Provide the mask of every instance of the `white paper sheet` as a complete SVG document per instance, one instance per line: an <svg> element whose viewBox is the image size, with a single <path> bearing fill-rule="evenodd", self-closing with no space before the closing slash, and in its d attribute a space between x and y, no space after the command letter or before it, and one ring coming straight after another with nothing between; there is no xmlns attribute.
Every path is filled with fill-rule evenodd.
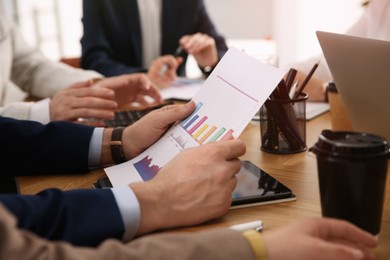
<svg viewBox="0 0 390 260"><path fill-rule="evenodd" d="M193 99L197 105L197 109L186 119L176 124L153 145L138 156L127 162L104 169L114 187L126 185L133 182L147 181L154 177L163 166L175 156L184 149L219 140L228 133L232 133L233 137L238 137L283 77L286 72L263 63L234 48L230 48L204 83Z"/></svg>
<svg viewBox="0 0 390 260"><path fill-rule="evenodd" d="M204 84L204 80L200 79L189 79L180 77L175 81L174 81L172 85L166 88L160 89L160 93L163 99L173 99L186 101L187 100L191 100L196 94L203 85Z"/></svg>

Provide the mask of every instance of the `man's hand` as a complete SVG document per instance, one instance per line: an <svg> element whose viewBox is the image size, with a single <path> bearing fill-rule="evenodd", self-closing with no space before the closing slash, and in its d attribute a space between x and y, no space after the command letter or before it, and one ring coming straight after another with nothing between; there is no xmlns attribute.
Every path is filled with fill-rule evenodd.
<svg viewBox="0 0 390 260"><path fill-rule="evenodd" d="M272 260L297 259L301 260L310 259L340 259L344 260L367 259L375 259L374 255L369 250L376 247L378 243L377 239L370 234L345 221L333 219L318 218L304 220L290 225L281 229L264 233L263 237L266 247L269 259Z"/></svg>
<svg viewBox="0 0 390 260"><path fill-rule="evenodd" d="M191 225L199 224L205 221L219 217L226 213L230 206L232 200L231 195L236 185L237 181L235 174L238 173L241 167L241 161L237 158L246 152L245 144L239 140L224 140L214 143L207 144L194 148L189 148L181 152L172 160L163 167L153 179L147 182L130 184L140 203L141 211L141 221L138 234L146 233L158 229Z"/></svg>
<svg viewBox="0 0 390 260"><path fill-rule="evenodd" d="M154 60L150 66L147 74L150 80L154 83L161 88L169 86L177 77L176 71L180 65L183 61L182 57L175 57L171 55L166 55L158 58Z"/></svg>
<svg viewBox="0 0 390 260"><path fill-rule="evenodd" d="M161 96L157 88L148 78L145 74L139 73L134 74L117 76L103 79L94 84L94 87L99 88L103 88L113 90L115 93L115 100L118 106L129 104L133 102L137 102L145 106L151 105L146 99L146 95L152 98L159 103L161 102Z"/></svg>
<svg viewBox="0 0 390 260"><path fill-rule="evenodd" d="M105 120L113 119L115 110L117 109L117 102L115 102L115 91L105 88L91 88L91 82L90 81L77 83L68 88L61 90L51 99L50 106L50 121L58 121L63 120L76 122L80 118L93 118ZM94 122L84 121L85 124L104 125L103 122Z"/></svg>
<svg viewBox="0 0 390 260"><path fill-rule="evenodd" d="M177 121L184 119L191 114L191 113L195 108L195 103L192 101L184 105L169 105L157 110L152 111L130 126L125 129L123 133L122 140L125 155L128 160L138 155L155 142L164 134L171 125Z"/></svg>
<svg viewBox="0 0 390 260"><path fill-rule="evenodd" d="M186 35L181 38L179 42L182 47L183 47L188 54L192 54L200 67L212 67L216 65L218 61L218 55L215 40L207 34L199 33L191 35Z"/></svg>

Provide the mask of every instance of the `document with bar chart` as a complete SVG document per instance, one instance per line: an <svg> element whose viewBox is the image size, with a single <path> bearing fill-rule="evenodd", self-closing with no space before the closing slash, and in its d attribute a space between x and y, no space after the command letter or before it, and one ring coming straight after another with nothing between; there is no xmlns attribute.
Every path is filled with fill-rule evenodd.
<svg viewBox="0 0 390 260"><path fill-rule="evenodd" d="M184 149L197 146L211 142L215 142L230 134L235 137L239 136L282 78L286 72L263 63L234 48L230 48L193 98L196 104L196 108L193 113L181 122L178 122L173 126L154 144L138 156L127 162L106 168L105 171L114 187L128 184L134 182L147 181L153 178L163 166Z"/></svg>

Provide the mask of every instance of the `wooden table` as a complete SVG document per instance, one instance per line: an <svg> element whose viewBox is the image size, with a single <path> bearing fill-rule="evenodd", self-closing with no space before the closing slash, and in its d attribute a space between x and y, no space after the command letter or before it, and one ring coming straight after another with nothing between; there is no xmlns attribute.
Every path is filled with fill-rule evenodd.
<svg viewBox="0 0 390 260"><path fill-rule="evenodd" d="M321 216L316 160L315 156L308 151L296 154L286 155L278 155L262 152L260 149L260 130L259 125L250 123L240 137L247 145L247 153L241 158L251 161L273 176L291 189L297 197L297 201L239 209L230 210L224 217L198 226L181 229L183 231L192 231L224 226L225 227L232 225L259 219L263 221L265 231L274 229L285 225L296 220L314 216ZM78 175L38 177L20 177L19 181L21 193L26 194L32 194L49 187L54 187L66 190L80 188L91 188L93 183L99 178L105 176L103 170L97 170L84 175ZM378 259L390 259L390 173L388 173L387 184L381 230L379 238L380 243L379 247L376 251ZM330 115L327 113L312 120L307 123L307 142L309 148L317 141L320 132L324 129L330 129Z"/></svg>

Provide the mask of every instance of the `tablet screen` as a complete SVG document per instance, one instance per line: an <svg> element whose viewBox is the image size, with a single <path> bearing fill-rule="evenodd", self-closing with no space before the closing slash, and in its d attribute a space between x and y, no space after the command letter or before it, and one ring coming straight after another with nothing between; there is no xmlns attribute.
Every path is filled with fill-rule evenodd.
<svg viewBox="0 0 390 260"><path fill-rule="evenodd" d="M237 185L235 189L232 194L233 201L232 202L232 206L237 205L267 201L274 200L291 197L292 195L292 191L280 182L252 163L248 161L243 161L242 166L240 172L236 175L238 180Z"/></svg>

